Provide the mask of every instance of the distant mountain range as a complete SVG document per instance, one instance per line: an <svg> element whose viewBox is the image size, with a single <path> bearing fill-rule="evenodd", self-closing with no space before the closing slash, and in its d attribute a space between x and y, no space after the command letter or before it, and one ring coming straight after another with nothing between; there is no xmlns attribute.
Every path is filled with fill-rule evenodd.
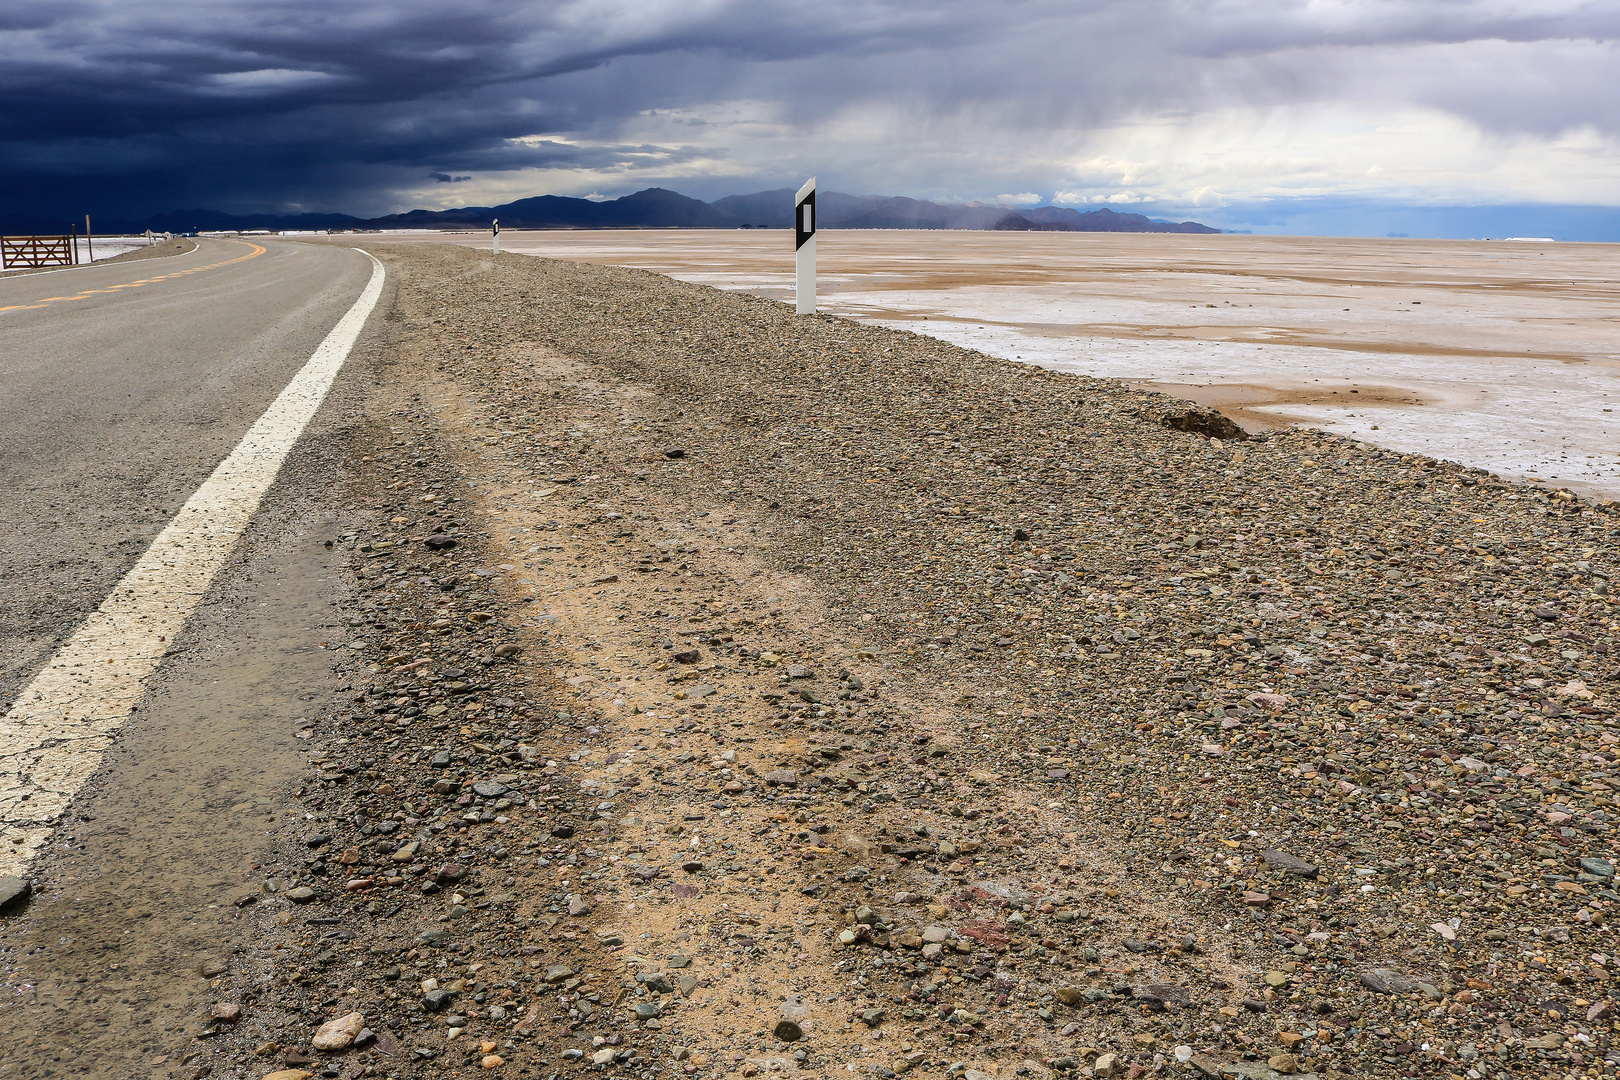
<svg viewBox="0 0 1620 1080"><path fill-rule="evenodd" d="M551 195L531 197L493 207L467 207L437 211L418 210L366 220L345 214L237 215L205 210L177 211L138 221L92 220L94 231L104 234L253 230L488 229L497 218L504 229L659 228L792 228L794 188L725 197L708 204L666 189L651 188L616 199L600 201ZM818 225L831 229L946 229L1024 231L1218 233L1222 230L1191 221L1174 223L1104 208L1085 212L1053 206L1017 210L977 204L943 204L901 197L855 196L829 191L817 195ZM73 223L0 215L0 232L10 235L61 234Z"/></svg>

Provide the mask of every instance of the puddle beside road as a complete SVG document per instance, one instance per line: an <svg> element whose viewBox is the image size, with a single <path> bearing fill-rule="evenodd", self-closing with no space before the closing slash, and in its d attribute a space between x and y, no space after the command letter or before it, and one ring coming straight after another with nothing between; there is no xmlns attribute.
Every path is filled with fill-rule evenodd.
<svg viewBox="0 0 1620 1080"><path fill-rule="evenodd" d="M6 994L0 1005L0 1078L53 1076L146 1077L192 1076L187 1064L211 1002L244 1000L203 970L208 961L230 961L234 947L247 945L251 907L239 909L233 901L257 892L263 877L252 871L269 853L274 833L297 826L284 793L302 765L299 719L317 711L334 689L329 653L318 646L334 635L339 558L322 545L337 532L330 520L303 518L260 547L261 555L229 571L188 627L179 660L159 673L144 702L32 871L37 893L27 908L0 921L0 969Z"/></svg>

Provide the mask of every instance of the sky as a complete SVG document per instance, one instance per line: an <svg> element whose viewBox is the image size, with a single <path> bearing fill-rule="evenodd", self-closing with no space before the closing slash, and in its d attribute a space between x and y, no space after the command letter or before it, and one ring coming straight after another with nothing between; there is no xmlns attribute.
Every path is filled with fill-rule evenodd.
<svg viewBox="0 0 1620 1080"><path fill-rule="evenodd" d="M858 0L561 0L557 2L362 0L60 0L0 6L0 187L6 212L137 217L186 207L242 212L340 211L367 216L409 209L494 204L540 193L610 197L657 185L702 198L796 185L813 173L824 189L940 200L1111 207L1263 231L1490 235L1545 224L1584 238L1620 238L1620 3L1537 0Z"/></svg>

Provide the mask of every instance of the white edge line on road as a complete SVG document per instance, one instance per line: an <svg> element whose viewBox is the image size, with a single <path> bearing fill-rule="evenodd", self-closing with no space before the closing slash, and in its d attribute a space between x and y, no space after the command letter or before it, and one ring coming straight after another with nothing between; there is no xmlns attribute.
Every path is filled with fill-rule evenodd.
<svg viewBox="0 0 1620 1080"><path fill-rule="evenodd" d="M307 361L236 446L192 496L103 603L21 692L9 714L0 718L0 876L22 875L76 792L95 771L114 737L144 695L145 685L231 553L288 454L323 401L382 293L384 266L367 252L356 248L374 264L371 278L357 299Z"/></svg>

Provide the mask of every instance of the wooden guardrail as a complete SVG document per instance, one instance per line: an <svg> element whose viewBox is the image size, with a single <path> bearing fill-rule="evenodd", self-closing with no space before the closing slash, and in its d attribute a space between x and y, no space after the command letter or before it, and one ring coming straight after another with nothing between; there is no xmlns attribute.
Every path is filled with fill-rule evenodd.
<svg viewBox="0 0 1620 1080"><path fill-rule="evenodd" d="M70 236L30 236L0 237L0 269L39 268L53 266L76 266L78 259L74 237Z"/></svg>

